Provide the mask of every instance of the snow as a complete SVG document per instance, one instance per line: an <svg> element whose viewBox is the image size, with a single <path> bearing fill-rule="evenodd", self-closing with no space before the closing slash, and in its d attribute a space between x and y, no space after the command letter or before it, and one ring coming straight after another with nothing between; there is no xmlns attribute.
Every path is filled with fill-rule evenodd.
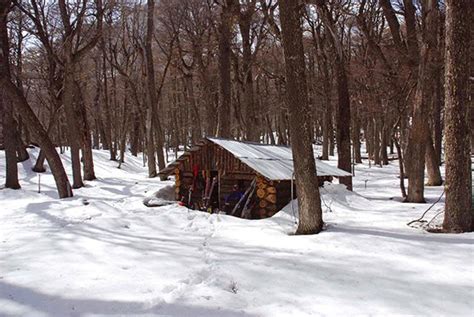
<svg viewBox="0 0 474 317"><path fill-rule="evenodd" d="M50 173L41 176L41 193L37 193L38 174L31 172L31 160L19 165L23 190L0 189L0 316L214 316L314 316L379 315L473 316L474 284L474 234L433 234L406 225L410 220L418 218L429 205L400 203L396 162L384 168L375 167L369 168L367 163L357 166L353 192L347 192L341 184L327 185L321 190L326 230L315 236L294 236L295 227L293 211L297 211L297 205L289 205L272 218L261 220L250 220L189 210L176 204L151 209L142 204L147 198L160 196L171 183L148 178L140 158L127 157L121 169L116 168L117 163L109 161L107 152L94 151L97 180L88 182L86 187L75 191L74 198L58 200ZM427 187L428 204L434 202L442 192L442 187ZM0 182L4 182L4 151L0 155ZM427 215L428 220L443 208L443 199ZM65 165L69 164L68 156L62 155Z"/></svg>

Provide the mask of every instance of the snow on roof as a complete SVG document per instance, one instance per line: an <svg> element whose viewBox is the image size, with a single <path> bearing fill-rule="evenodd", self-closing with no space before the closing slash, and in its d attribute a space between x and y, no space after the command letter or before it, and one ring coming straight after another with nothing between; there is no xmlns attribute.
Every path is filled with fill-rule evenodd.
<svg viewBox="0 0 474 317"><path fill-rule="evenodd" d="M268 179L271 180L288 180L292 178L293 174L293 161L291 148L286 146L269 145L250 142L244 142L233 140L208 137L208 140L220 146L228 151L251 168ZM352 176L352 174L338 168L329 165L319 160L316 160L317 176L335 176L337 177Z"/></svg>

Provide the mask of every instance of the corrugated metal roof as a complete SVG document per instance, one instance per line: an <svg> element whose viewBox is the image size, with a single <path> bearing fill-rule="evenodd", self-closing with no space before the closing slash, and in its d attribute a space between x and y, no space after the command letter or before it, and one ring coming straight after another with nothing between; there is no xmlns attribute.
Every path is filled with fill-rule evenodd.
<svg viewBox="0 0 474 317"><path fill-rule="evenodd" d="M208 137L207 139L225 149L233 155L258 173L270 180L291 180L293 172L293 161L291 148L286 146L269 145L252 142L245 142L227 139ZM337 177L352 176L350 173L316 159L317 176L333 176ZM166 175L171 174L176 166L178 166L178 161L183 160L185 156L190 155L192 151L200 150L199 146L191 149L183 154L175 161L171 163L165 168L160 171L159 174Z"/></svg>
<svg viewBox="0 0 474 317"><path fill-rule="evenodd" d="M244 142L233 140L207 137L208 140L220 146L228 151L258 173L270 180L291 180L293 172L293 165L292 152L290 147L284 146L269 145L250 142ZM338 168L329 165L321 161L316 159L317 176L335 176L337 177L352 176L352 174Z"/></svg>

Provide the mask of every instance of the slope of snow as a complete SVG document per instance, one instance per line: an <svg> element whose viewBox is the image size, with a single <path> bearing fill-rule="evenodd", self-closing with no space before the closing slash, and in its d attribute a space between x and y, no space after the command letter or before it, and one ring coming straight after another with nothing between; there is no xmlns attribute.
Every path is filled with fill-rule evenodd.
<svg viewBox="0 0 474 317"><path fill-rule="evenodd" d="M147 178L141 159L127 156L127 162L118 170L105 151L94 151L97 180L89 182L70 199L58 200L51 174L41 175L41 193L37 193L38 174L31 172L31 161L20 164L22 190L0 189L0 316L198 316L239 316L376 315L472 316L474 296L474 234L446 235L432 234L406 226L407 222L420 216L429 204L400 203L396 165L368 168L367 164L358 166L354 181L355 193L348 192L340 184L329 185L322 189L324 216L327 230L315 236L294 236L295 226L293 213L298 207L290 205L270 219L250 221L222 215L210 215L174 205L151 208L143 206L143 200L171 183ZM442 192L442 188L427 187L428 202L434 202ZM4 152L0 152L0 183L4 182ZM443 208L442 200L428 215L428 220ZM65 164L69 164L68 156L63 156Z"/></svg>

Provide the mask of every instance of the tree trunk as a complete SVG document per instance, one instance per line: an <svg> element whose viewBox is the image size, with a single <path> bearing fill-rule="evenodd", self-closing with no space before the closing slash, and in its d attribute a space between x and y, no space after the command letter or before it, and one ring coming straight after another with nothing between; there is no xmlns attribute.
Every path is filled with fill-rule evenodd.
<svg viewBox="0 0 474 317"><path fill-rule="evenodd" d="M380 152L380 119L375 117L375 121L373 123L373 140L372 145L373 143L373 148L374 164L379 166L381 165Z"/></svg>
<svg viewBox="0 0 474 317"><path fill-rule="evenodd" d="M186 73L183 77L187 103L189 107L188 124L191 130L191 144L194 144L201 139L201 133L202 129L201 126L201 122L199 113L199 109L196 102L195 91L194 93L193 73Z"/></svg>
<svg viewBox="0 0 474 317"><path fill-rule="evenodd" d="M287 99L290 116L290 135L292 148L296 186L298 194L299 214L299 222L296 234L311 234L321 232L323 223L320 197L311 138L310 111L308 103L303 44L299 5L295 0L279 0L285 62L287 93Z"/></svg>
<svg viewBox="0 0 474 317"><path fill-rule="evenodd" d="M132 125L131 138L130 143L131 141L131 146L130 151L131 149L131 154L136 157L138 156L138 152L140 141L139 142L140 130L140 122L139 113L138 115L135 109L132 114Z"/></svg>
<svg viewBox="0 0 474 317"><path fill-rule="evenodd" d="M73 188L78 188L83 187L80 154L82 136L80 134L81 129L80 129L76 114L74 100L74 95L75 87L74 82L75 66L72 60L72 53L66 53L66 59L70 59L64 63L64 74L63 97L63 103L66 117L66 121L68 126L67 133L68 142L70 147L72 171L73 175ZM65 43L66 51L70 51L72 48L72 43Z"/></svg>
<svg viewBox="0 0 474 317"><path fill-rule="evenodd" d="M232 12L234 4L234 0L225 0L222 9L218 31L218 42L219 46L218 61L219 75L220 79L219 92L218 120L217 137L230 138L231 136L231 124L230 117L231 103L231 48L232 26Z"/></svg>
<svg viewBox="0 0 474 317"><path fill-rule="evenodd" d="M5 187L12 189L20 189L21 187L18 179L18 175L17 158L16 151L17 139L15 133L17 130L15 126L16 122L14 119L13 111L13 107L10 101L6 97L3 93L0 93L0 109L3 116L2 121L3 125L2 128L5 152L6 170L6 176Z"/></svg>
<svg viewBox="0 0 474 317"><path fill-rule="evenodd" d="M442 111L444 107L444 102L443 93L444 95L442 77L443 76L441 67L437 67L436 70L435 80L436 82L432 113L433 113L432 119L433 129L433 137L435 153L439 165L443 164L442 163L442 142L443 136L441 116Z"/></svg>
<svg viewBox="0 0 474 317"><path fill-rule="evenodd" d="M252 15L249 11L244 13L241 13L239 21L240 32L242 37L242 42L243 52L242 61L243 83L243 97L245 109L245 118L244 122L247 126L243 129L246 131L247 140L254 141L258 141L259 137L259 128L260 123L257 117L254 95L252 67L252 55L250 33ZM246 9L252 11L254 9Z"/></svg>
<svg viewBox="0 0 474 317"><path fill-rule="evenodd" d="M16 141L15 143L16 145L17 161L19 162L23 162L29 159L30 157L25 145L22 139L21 134L21 130L19 125L20 119L18 122L13 118L14 124L13 122L12 128L14 129L12 133L12 135ZM25 129L26 132L29 129Z"/></svg>
<svg viewBox="0 0 474 317"><path fill-rule="evenodd" d="M350 129L351 116L350 109L350 102L347 76L343 60L336 59L336 76L337 80L338 102L337 121L336 119L337 133L338 159L338 168L351 173L351 152ZM346 185L349 190L352 190L352 180L351 176L346 178L340 178L340 183Z"/></svg>
<svg viewBox="0 0 474 317"><path fill-rule="evenodd" d="M387 140L388 130L388 126L385 121L381 125L381 149L380 147L382 163L384 165L388 165L389 163L388 159L387 146L388 148Z"/></svg>
<svg viewBox="0 0 474 317"><path fill-rule="evenodd" d="M44 151L41 149L39 153L35 164L33 168L32 169L33 171L38 173L42 173L46 171L46 167L45 169L44 164L46 157Z"/></svg>
<svg viewBox="0 0 474 317"><path fill-rule="evenodd" d="M407 197L404 180L405 179L404 166L404 161L402 153L402 150L399 141L394 136L393 138L393 142L396 148L399 161L399 170L400 188L403 199Z"/></svg>
<svg viewBox="0 0 474 317"><path fill-rule="evenodd" d="M154 137L154 120L156 109L156 101L154 69L152 49L152 42L154 30L154 11L155 5L154 0L147 0L147 24L145 44L146 73L147 87L147 116L146 120L147 142L147 153L148 177L152 178L157 176Z"/></svg>
<svg viewBox="0 0 474 317"><path fill-rule="evenodd" d="M442 179L440 171L438 158L431 137L429 137L426 146L425 158L426 162L426 168L428 176L428 180L427 185L430 186L438 186L442 185Z"/></svg>
<svg viewBox="0 0 474 317"><path fill-rule="evenodd" d="M92 180L96 179L94 168L93 160L92 141L91 136L88 125L86 122L83 131L83 140L82 153L84 165L83 167L84 169L84 180Z"/></svg>
<svg viewBox="0 0 474 317"><path fill-rule="evenodd" d="M352 132L352 142L354 150L354 160L356 164L358 163L362 163L361 152L360 130L360 122L359 115L357 109L354 110L357 110L353 112L353 124L351 134Z"/></svg>
<svg viewBox="0 0 474 317"><path fill-rule="evenodd" d="M424 25L423 43L421 53L421 57L419 65L418 78L413 111L412 125L409 135L409 162L410 167L408 175L409 181L407 201L417 203L425 202L424 195L424 185L425 155L429 134L429 118L426 117L430 109L434 91L434 81L433 76L436 65L437 28L439 19L438 14L438 4L436 0L426 0L423 4L423 10L426 15Z"/></svg>
<svg viewBox="0 0 474 317"><path fill-rule="evenodd" d="M473 22L472 0L447 0L446 21L445 79L445 128L446 172L445 189L446 193L445 212L443 227L447 232L465 232L474 230L474 209L472 203L472 180L469 135L465 131L470 131L469 122L468 94L469 84L469 73L470 65L469 46L471 39L471 26Z"/></svg>
<svg viewBox="0 0 474 317"><path fill-rule="evenodd" d="M327 60L323 52L319 52L319 57L324 60L320 61L324 80L323 83L324 90L323 94L324 98L324 103L323 126L323 141L322 156L322 160L329 160L330 148L332 143L331 138L333 137L332 132L332 105L331 101L332 81L329 75L328 66ZM330 154L333 155L334 153Z"/></svg>

